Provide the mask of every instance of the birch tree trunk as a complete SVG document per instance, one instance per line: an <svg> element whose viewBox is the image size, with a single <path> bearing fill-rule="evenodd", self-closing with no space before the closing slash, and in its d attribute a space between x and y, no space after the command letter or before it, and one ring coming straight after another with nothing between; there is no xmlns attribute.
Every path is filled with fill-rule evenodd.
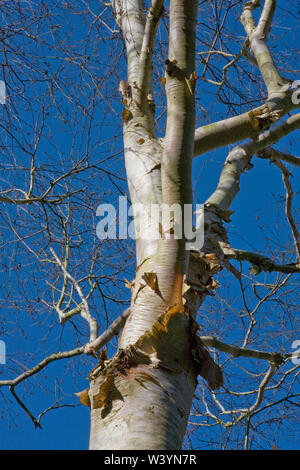
<svg viewBox="0 0 300 470"><path fill-rule="evenodd" d="M157 21L162 12L162 1L153 1L145 25L143 23L143 6L140 0L115 2L116 14L127 46L129 94L124 97L124 144L127 175L132 203L141 203L145 210L140 214L135 215L136 230L141 227L137 244L137 275L132 294L131 314L125 325L119 345L119 352L104 369L94 374L90 389L91 411L90 449L176 449L181 448L193 395L197 382L197 371L192 355L193 336L191 317L182 302L183 279L187 268L188 258L183 239L144 240L144 232L146 228L155 230L148 212L151 203L180 204L191 203L191 163L193 155L194 125L194 95L186 84L194 72L195 48L195 32L197 17L197 1L172 0L170 4L169 58L166 62L166 88L168 104L167 131L163 146L154 136L154 117L151 108L152 85L151 66L151 57Z"/></svg>
<svg viewBox="0 0 300 470"><path fill-rule="evenodd" d="M281 89L286 83L277 72L273 74L275 66L272 60L262 60L260 53L264 51L264 57L269 56L261 24L257 29L246 15L250 14L246 6L243 20L268 89L269 101L251 112L205 127L195 131L195 40L197 17L197 0L170 0L169 51L165 64L165 82L167 101L167 122L165 139L156 139L153 106L152 57L157 24L163 11L163 0L152 0L146 20L142 0L115 0L112 5L126 45L128 77L120 85L124 106L122 116L124 124L124 155L131 200L132 204L142 204L143 210L135 213L137 266L136 277L132 285L132 298L130 312L119 341L119 352L110 360L100 362L90 375L89 401L91 408L90 449L181 449L198 374L204 376L212 390L222 385L222 374L197 337L196 313L207 293L214 288L213 275L221 269L221 261L224 257L217 247L220 242L226 242L226 234L222 223L238 190L240 174L248 167L251 156L257 151L276 141L283 134L280 126L253 144L235 149L227 159L217 188L205 205L207 226L205 245L202 252L189 254L185 247L186 238L176 239L173 234L175 225L183 227L183 221L174 216L168 227L162 226L160 239L145 240L146 231L158 230L158 221L151 217L150 204L178 204L183 210L184 204L192 204L191 175L192 158L200 153L252 136L254 132L262 132L292 107ZM263 16L272 15L272 9L266 7ZM290 131L285 123L284 134Z"/></svg>
<svg viewBox="0 0 300 470"><path fill-rule="evenodd" d="M117 450L181 449L199 374L206 382L193 405L193 426L227 429L219 433L220 445L248 448L259 445L253 435L266 433L287 417L287 424L294 423L291 410L299 404L293 402L300 356L287 342L296 336L293 317L297 289L294 274L300 274L300 234L293 214L291 174L283 162L300 168L300 158L284 151L288 141L282 140L283 151L271 146L300 127L300 94L297 77L283 77L281 72L291 74L297 62L286 63L292 54L274 57L267 41L276 9L276 0L233 2L200 2L193 0L137 0L98 1L99 14L84 3L55 2L55 7L40 1L39 15L23 2L18 2L18 15L10 2L2 2L3 30L1 36L3 63L2 99L3 119L0 138L4 172L0 187L1 223L2 271L5 291L0 333L6 333L6 325L15 325L22 347L29 316L35 333L27 339L40 345L32 357L39 357L48 347L44 337L54 342L56 350L30 367L31 353L25 363L14 358L0 387L8 387L12 398L38 429L46 413L65 406L60 382L54 382L55 403L36 416L15 389L26 380L42 372L51 363L86 354L101 358L89 375L90 388L75 394L91 413L90 449ZM108 42L107 57L116 47L115 20L126 48L127 72L119 84L125 165L134 219L136 242L136 272L130 283L131 305L104 330L98 320L112 316L129 300L115 290L131 256L113 254L108 242L105 254L96 241L97 229L91 220L97 201L111 191L103 182L103 194L95 195L94 182L99 180L98 173L119 178L119 165L111 172L112 154L99 163L99 152L106 151L106 143L99 140L98 117L109 105L117 58L107 70L102 55ZM251 251L230 246L225 223L230 223L231 205L239 191L242 174L254 166L252 156L267 159L281 171L285 194L285 214L290 237L280 235L282 247L268 238L266 254ZM192 205L192 159L209 151L235 144L224 156L218 182L199 212L197 223L204 218L204 246L186 249L186 209ZM196 70L225 107L221 112L253 106L249 111L195 129L195 106ZM213 278L225 267L239 283L240 301L233 300L225 283L214 303L201 311L202 335L195 316L204 300L220 284ZM165 71L159 74L166 93L166 130L163 138L157 136L154 99L162 90L154 81L153 67L163 63ZM54 338L51 330L77 317L72 324L74 349L60 351L65 332ZM122 329L116 354L109 360L105 347ZM70 25L75 14L81 14L83 30L77 39ZM245 202L239 204L242 212L250 208L258 192L254 184ZM61 137L52 141L62 124L71 124L68 135L60 150ZM240 378L235 373L240 357L258 361L240 369ZM213 347L227 377L223 388L223 372L208 353ZM52 375L41 385L49 397L53 388ZM241 22L246 36L234 33L237 17ZM282 39L293 23L282 19ZM284 408L274 420L269 411L281 404ZM243 261L251 264L250 274L244 274ZM54 143L59 151L56 157L48 154ZM162 25L159 41L155 35L160 21ZM168 53L161 59L167 37ZM197 96L197 106L208 105ZM262 272L263 283L253 279ZM276 187L278 205L283 203ZM89 368L90 360L78 364ZM296 8L286 10L286 19ZM10 310L14 311L15 320L11 323ZM101 43L101 54L93 53ZM76 70L81 79L73 81ZM282 368L290 360L292 368ZM100 84L107 89L102 96ZM109 172L102 166L107 160ZM213 315L204 315L211 308Z"/></svg>

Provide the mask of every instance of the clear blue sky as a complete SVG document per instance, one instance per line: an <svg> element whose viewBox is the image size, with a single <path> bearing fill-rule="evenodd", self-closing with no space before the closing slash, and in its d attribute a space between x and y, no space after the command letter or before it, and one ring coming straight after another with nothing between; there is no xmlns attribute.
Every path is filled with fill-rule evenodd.
<svg viewBox="0 0 300 470"><path fill-rule="evenodd" d="M39 96L40 104L47 89L45 83L38 84L38 77L49 75L55 78L61 67L66 78L56 96L59 101L56 108L51 103L45 126L45 138L41 142L38 160L52 175L61 169L62 162L67 167L69 158L79 159L83 155L87 139L88 120L84 121L85 113L80 114L77 109L86 107L91 115L90 104L94 83L89 74L75 63L81 60L81 55L95 55L95 60L87 61L87 67L96 77L99 68L104 77L98 77L99 88L93 122L89 134L91 163L109 159L101 167L119 176L111 178L103 171L88 172L85 178L73 178L71 188L76 189L89 185L89 190L94 199L92 210L81 220L78 212L76 219L86 226L88 235L82 236L89 250L93 244L90 236L97 221L95 214L98 202L115 202L122 191L128 195L124 172L121 150L121 135L120 100L116 92L120 78L125 78L122 59L118 55L121 51L121 41L110 39L113 22L107 23L107 12L98 30L94 25L95 18L91 12L100 12L99 2L95 0L85 4L79 0L74 3L75 10L86 11L85 17L70 8L57 14L50 28L46 21L42 22L41 30L29 27L30 34L43 34L48 40L38 46L21 33L12 44L24 43L27 56L24 62L16 63L18 55L11 50L8 54L8 63L24 74L29 101ZM92 358L81 357L53 363L39 375L15 389L35 417L55 403L67 405L47 412L41 419L42 429L37 429L6 388L0 388L0 449L87 449L89 436L89 409L79 404L74 394L88 387L87 375L96 362ZM7 365L0 365L0 380L13 377L21 372L23 362L28 368L56 350L72 349L86 340L86 334L77 333L82 324L79 318L61 329L54 314L41 303L44 292L49 296L46 285L47 266L40 269L36 260L30 261L10 243L9 248L3 248L3 264L0 276L2 291L0 295L0 338L5 340L7 347ZM242 176L240 191L233 204L232 222L228 227L229 239L234 247L262 253L266 247L275 255L283 247L288 250L292 240L284 218L284 190L279 170L267 161L254 158L254 168ZM238 341L241 332L235 316L227 305L218 298L208 298L198 319L206 335L215 331L226 341ZM220 149L195 160L193 167L195 201L202 204L215 188L228 149ZM266 341L276 350L286 350L295 338L297 322L291 318L285 334L277 305L270 302L269 309L264 309L258 320L268 324L267 334L259 339L262 349ZM134 259L121 269L118 279L118 298L125 301L119 305L112 300L115 285L109 282L101 284L106 297L104 301L99 294L91 308L101 316L101 329L108 325L104 309L115 318L127 304L129 293L121 284L125 276L129 280L134 277ZM289 62L296 59L290 51L299 35L299 27L294 16L285 10L287 2L279 1L274 34L280 37L274 45L274 50L283 49ZM18 98L21 87L16 76L4 68L3 77L8 85L10 110L15 104L24 123L18 127L18 120L12 121L18 132L25 132L17 138L31 140L32 126L29 103ZM225 107L215 100L216 87L198 80L198 118L202 124L224 117ZM100 251L112 261L97 268L99 274L110 276L116 263L132 251L134 243L117 241ZM243 309L238 283L227 272L220 274L223 284L217 294L229 300L236 311ZM69 38L59 51L68 57L68 44L74 45L72 51L79 55L72 61L56 60L51 45L51 34L59 39L62 31L69 33ZM6 224L9 216L22 227L23 212L9 206L6 213L2 207L0 227L1 239L9 236ZM280 435L280 448L297 449L300 443L293 435L293 420L291 426L285 429L285 435ZM280 143L280 148L300 156L299 131ZM28 156L24 156L16 143L12 143L9 159L14 153L20 164L28 167ZM299 169L293 169L294 206L299 207ZM232 383L241 391L244 385L242 371L232 367ZM236 50L242 42L242 28L232 16L227 24L239 39ZM35 73L27 72L26 65L31 53L34 60L37 51L44 57L34 64ZM192 438L193 447L207 448L206 441L199 435ZM269 440L261 437L254 446L269 448L273 438L270 433ZM78 107L72 88L72 80L81 88ZM203 428L215 443L217 449L219 436L214 430ZM14 172L15 186L23 185L23 174ZM12 261L15 248L20 265L17 269ZM261 430L268 434L268 412ZM28 242L33 247L43 239L29 238ZM8 170L4 168L1 182L10 178ZM296 314L296 307L291 304L287 316ZM2 146L3 166L7 163L7 154ZM69 122L63 122L60 113L60 105L64 115L68 116ZM8 121L6 111L0 108L0 117ZM108 350L112 354L116 347L114 339ZM21 284L20 292L15 293L16 280ZM34 302L33 312L27 310L32 298ZM262 273L256 280L263 283L266 278ZM5 130L1 127L1 139L5 139ZM106 41L97 39L97 34L102 34ZM276 276L269 275L268 281L272 283ZM39 107L33 104L36 118ZM249 266L245 265L243 272L247 275ZM14 301L10 300L8 292L14 295ZM30 73L35 81L30 86ZM82 211L80 204L75 210ZM113 57L114 47L118 53ZM24 302L24 311L19 308ZM83 266L86 273L88 263ZM68 100L67 93L74 101ZM50 129L55 138L50 137Z"/></svg>

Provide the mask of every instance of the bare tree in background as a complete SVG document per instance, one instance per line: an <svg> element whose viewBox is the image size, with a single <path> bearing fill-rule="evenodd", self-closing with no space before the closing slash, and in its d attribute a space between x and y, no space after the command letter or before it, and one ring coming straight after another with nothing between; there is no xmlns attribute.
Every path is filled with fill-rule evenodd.
<svg viewBox="0 0 300 470"><path fill-rule="evenodd" d="M180 449L182 445L209 448L270 448L280 443L280 432L294 426L299 405L297 386L300 359L292 345L299 332L296 314L299 297L300 243L295 206L294 176L300 165L299 157L292 155L293 142L287 136L298 137L300 124L297 72L298 49L290 52L298 31L292 27L299 14L299 3L270 0L234 1L141 0L83 1L71 2L1 2L1 65L7 96L0 125L1 165L1 281L3 285L0 316L2 337L17 336L28 356L8 357L4 372L11 375L0 381L1 391L8 390L38 428L45 413L66 404L54 392L54 402L36 417L20 384L32 383L50 363L66 359L75 376L89 370L89 387L78 394L81 402L91 408L90 449ZM282 189L268 187L274 194L274 226L272 234L256 214L267 241L257 250L250 241L232 242L242 214L251 210L257 187L252 188L246 206L239 206L236 196L248 177L242 175L248 170L254 174L264 163L265 181L275 169L282 175ZM192 162L202 158L204 171L216 149L221 149L222 167L216 160L211 175L205 172L212 189L204 204L204 243L202 249L187 250L185 237L175 238L175 227L184 223L174 214L166 228L151 216L151 204L183 207L203 200L201 174L192 180ZM126 195L128 184L130 204L142 204L143 210L134 214L137 241L100 239L96 235L96 207L103 202L117 205L119 196ZM161 237L148 240L145 234L158 229ZM122 329L117 345L112 341ZM109 357L104 347L111 342Z"/></svg>

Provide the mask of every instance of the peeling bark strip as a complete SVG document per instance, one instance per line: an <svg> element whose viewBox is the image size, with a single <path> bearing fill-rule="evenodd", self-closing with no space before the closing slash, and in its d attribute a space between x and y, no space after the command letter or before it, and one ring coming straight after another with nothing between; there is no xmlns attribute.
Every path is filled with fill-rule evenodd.
<svg viewBox="0 0 300 470"><path fill-rule="evenodd" d="M120 374L127 375L130 369L142 364L147 365L151 368L161 368L174 373L178 373L188 367L191 369L196 368L200 374L209 381L209 386L213 389L218 388L222 383L222 374L219 368L211 358L197 334L199 328L196 322L186 312L185 315L188 319L188 322L184 319L178 305L174 305L173 307L169 307L166 311L154 324L152 330L147 332L139 338L135 345L131 345L125 349L119 349L119 353L110 360L101 360L98 365L93 369L89 375L90 380L94 380L100 375L102 375L106 384L108 377L112 377ZM178 340L183 330L189 330L185 332L189 339L189 345ZM204 370L212 377L215 369L218 376L211 381ZM183 355L181 349L185 350ZM180 348L177 347L179 342Z"/></svg>
<svg viewBox="0 0 300 470"><path fill-rule="evenodd" d="M182 327L186 329L187 323L175 307L167 310L163 316L159 318L150 331L145 332L134 345L130 345L125 349L120 349L118 354L104 367L100 366L99 370L94 370L91 376L90 398L91 408L91 436L90 449L175 449L180 448L184 433L189 410L195 386L195 374L193 370L193 361L189 354L189 367L181 361L186 359L186 355L176 348L176 341L180 336ZM187 348L186 342L179 345ZM113 443L110 435L114 436ZM147 426L143 425L147 419Z"/></svg>
<svg viewBox="0 0 300 470"><path fill-rule="evenodd" d="M92 371L90 375L91 385L88 395L86 390L79 394L80 402L91 407L92 425L90 448L99 448L99 438L112 430L117 438L122 433L122 440L107 444L101 443L101 448L118 449L176 449L181 443L196 381L195 371L204 377L212 389L218 389L223 383L222 371L214 362L197 335L198 326L192 321L187 313L182 314L176 305L167 310L155 323L151 331L147 331L135 344L121 350L109 361L105 361ZM145 429L143 422L144 418L148 420L149 429ZM189 337L189 341L179 341L182 336ZM143 425L143 433L138 435L141 429Z"/></svg>

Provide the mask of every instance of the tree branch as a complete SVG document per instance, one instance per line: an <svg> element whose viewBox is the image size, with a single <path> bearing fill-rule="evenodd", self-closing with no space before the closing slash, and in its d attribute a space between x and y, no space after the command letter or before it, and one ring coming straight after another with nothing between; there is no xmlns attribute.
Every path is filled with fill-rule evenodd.
<svg viewBox="0 0 300 470"><path fill-rule="evenodd" d="M36 429L37 427L41 429L41 426L38 420L34 417L30 411L22 401L16 393L14 389L14 387L13 385L9 387L9 388L12 394L16 400L26 413L33 422Z"/></svg>
<svg viewBox="0 0 300 470"><path fill-rule="evenodd" d="M290 88L292 81L282 78L278 72L273 60L267 44L267 36L272 20L276 3L276 0L266 0L264 6L260 19L256 28L252 13L252 10L259 6L259 2L254 0L245 4L241 20L248 35L248 41L253 52L258 66L268 89L268 102L246 113L217 122L199 128L195 130L194 157L214 149L219 148L237 142L241 141L267 129L275 122L288 112L300 106L292 103L292 94Z"/></svg>
<svg viewBox="0 0 300 470"><path fill-rule="evenodd" d="M107 329L106 331L99 336L93 341L86 344L84 348L84 353L91 354L100 349L106 344L115 336L120 332L130 314L130 308L127 308Z"/></svg>
<svg viewBox="0 0 300 470"><path fill-rule="evenodd" d="M176 204L183 208L185 204L192 204L191 168L193 153L193 140L195 124L195 100L194 91L195 53L195 44L198 1L194 0L187 2L183 0L171 0L170 5L170 17L169 50L165 69L167 104L167 121L161 170L162 192L163 203L170 206ZM188 258L188 253L185 247L185 238L177 239L167 236L159 244L158 259L164 259L169 261L161 263L162 276L169 279L165 300L171 305L177 303L182 306L182 287L183 277L187 270ZM174 219L178 216L174 216L173 226L164 227L163 230L172 232L176 223L183 229L183 220Z"/></svg>
<svg viewBox="0 0 300 470"><path fill-rule="evenodd" d="M291 273L300 273L300 264L295 263L289 264L276 264L270 259L262 255L255 253L247 251L235 249L220 243L223 252L226 259L234 259L240 261L247 261L252 264L251 272L252 272L256 275L262 271L267 272L279 272L288 274Z"/></svg>
<svg viewBox="0 0 300 470"><path fill-rule="evenodd" d="M274 147L268 147L263 150L257 153L257 156L261 158L269 159L270 161L279 160L283 160L293 165L298 166L300 167L300 158L294 156L290 154L285 153L273 148Z"/></svg>
<svg viewBox="0 0 300 470"><path fill-rule="evenodd" d="M270 353L265 351L261 351L240 347L230 344L225 343L212 336L200 336L201 341L205 346L214 348L222 352L227 353L235 357L245 357L268 361L271 364L278 366L285 362L286 360L295 359L296 356L295 353L279 354L281 353Z"/></svg>
<svg viewBox="0 0 300 470"><path fill-rule="evenodd" d="M249 141L233 149L229 154L225 162L219 181L217 188L213 194L208 199L205 204L208 205L212 205L223 211L228 211L233 199L239 190L240 175L249 167L249 165L251 158L254 154L273 144L296 129L300 127L300 113L292 116L282 123L260 135L257 141Z"/></svg>
<svg viewBox="0 0 300 470"><path fill-rule="evenodd" d="M124 324L129 315L130 311L129 309L126 309L102 334L91 343L88 343L80 347L67 351L54 353L49 356L45 358L39 363L13 379L5 380L0 380L0 386L16 386L27 378L32 376L39 372L43 369L49 364L54 361L68 358L73 357L80 355L84 353L89 354L104 347L112 338L113 336L117 335Z"/></svg>
<svg viewBox="0 0 300 470"><path fill-rule="evenodd" d="M243 12L241 16L241 21L248 36L251 49L256 59L258 67L261 73L268 91L268 98L276 97L280 97L282 92L283 85L291 84L292 82L281 77L276 67L269 49L267 45L267 38L271 25L276 6L276 0L265 0L263 9L257 26L255 26L252 12L259 4L257 1L247 2L244 6Z"/></svg>
<svg viewBox="0 0 300 470"><path fill-rule="evenodd" d="M67 278L71 281L75 288L82 302L82 307L80 311L80 315L86 320L89 326L90 330L90 341L94 341L97 336L98 327L97 322L91 315L87 299L84 295L81 288L78 283L71 274L67 271L65 267L56 254L52 247L50 250L54 257L57 263L60 267Z"/></svg>
<svg viewBox="0 0 300 470"><path fill-rule="evenodd" d="M71 350L62 352L54 353L44 359L39 363L30 369L27 370L23 373L13 379L5 380L0 380L0 386L11 386L9 385L15 386L29 377L34 375L39 372L49 364L54 361L72 357L79 355L84 353L84 346Z"/></svg>
<svg viewBox="0 0 300 470"><path fill-rule="evenodd" d="M289 171L287 169L281 161L276 159L272 162L281 170L283 182L286 189L286 200L285 211L288 222L290 226L294 242L297 257L297 261L300 262L300 238L298 230L292 214L292 201L294 193L289 179L290 175Z"/></svg>
<svg viewBox="0 0 300 470"><path fill-rule="evenodd" d="M134 85L134 82L138 83L139 71L139 58L141 53L145 29L145 16L143 10L144 4L143 0L112 0L112 4L116 17L117 23L122 33L126 45L128 70L127 79L130 85Z"/></svg>
<svg viewBox="0 0 300 470"><path fill-rule="evenodd" d="M290 92L287 90L284 96L281 100L271 100L260 106L240 115L232 117L203 126L195 130L194 145L194 158L209 151L244 140L250 137L255 137L263 131L268 129L286 113L298 107L292 103Z"/></svg>
<svg viewBox="0 0 300 470"><path fill-rule="evenodd" d="M152 0L148 13L145 27L145 31L141 50L140 61L140 66L138 82L138 88L141 95L141 103L146 99L148 94L152 94L152 60L153 50L158 22L161 15L163 11L163 6L164 0Z"/></svg>

